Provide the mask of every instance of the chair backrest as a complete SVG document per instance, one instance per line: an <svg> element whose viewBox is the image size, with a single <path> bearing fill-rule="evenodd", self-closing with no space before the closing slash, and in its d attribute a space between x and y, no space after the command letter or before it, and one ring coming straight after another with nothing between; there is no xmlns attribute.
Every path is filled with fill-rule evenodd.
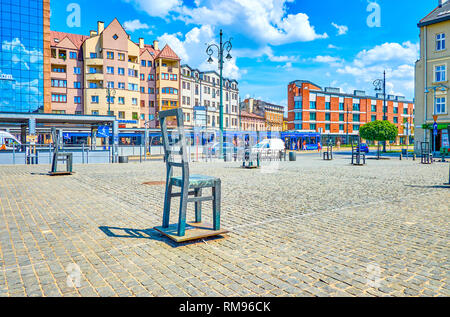
<svg viewBox="0 0 450 317"><path fill-rule="evenodd" d="M164 152L166 165L169 176L172 176L172 167L179 167L183 169L183 177L189 174L189 169L187 153L187 147L184 128L184 117L181 107L176 109L173 109L159 112L159 117L161 129ZM176 117L176 125L173 130L169 132L167 125L167 120L172 117Z"/></svg>
<svg viewBox="0 0 450 317"><path fill-rule="evenodd" d="M424 154L428 154L430 150L429 147L429 142L421 142L421 153Z"/></svg>
<svg viewBox="0 0 450 317"><path fill-rule="evenodd" d="M59 134L56 128L54 127L53 126L51 130L52 140L52 144L54 148L55 153L57 153L59 149Z"/></svg>

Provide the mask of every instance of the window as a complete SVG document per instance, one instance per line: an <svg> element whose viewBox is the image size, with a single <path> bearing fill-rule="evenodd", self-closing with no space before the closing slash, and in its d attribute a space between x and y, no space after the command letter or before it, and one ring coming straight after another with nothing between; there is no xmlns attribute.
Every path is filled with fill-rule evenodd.
<svg viewBox="0 0 450 317"><path fill-rule="evenodd" d="M330 113L326 113L325 115L325 119L326 121L330 121L331 119L331 114Z"/></svg>
<svg viewBox="0 0 450 317"><path fill-rule="evenodd" d="M325 104L325 108L326 110L330 110L330 102L326 102Z"/></svg>
<svg viewBox="0 0 450 317"><path fill-rule="evenodd" d="M95 82L90 82L89 85L90 90L91 89L95 89L98 88L98 84Z"/></svg>
<svg viewBox="0 0 450 317"><path fill-rule="evenodd" d="M91 96L91 103L99 103L99 97L97 96Z"/></svg>
<svg viewBox="0 0 450 317"><path fill-rule="evenodd" d="M446 67L445 65L441 65L439 66L435 66L435 82L447 81L446 80Z"/></svg>
<svg viewBox="0 0 450 317"><path fill-rule="evenodd" d="M344 110L344 103L339 103L339 110Z"/></svg>
<svg viewBox="0 0 450 317"><path fill-rule="evenodd" d="M128 75L131 77L138 77L138 71L133 69L128 69Z"/></svg>
<svg viewBox="0 0 450 317"><path fill-rule="evenodd" d="M52 72L62 73L66 73L66 69L63 67L52 67Z"/></svg>
<svg viewBox="0 0 450 317"><path fill-rule="evenodd" d="M377 117L376 119L376 115L372 115L371 117L371 121L376 121Z"/></svg>
<svg viewBox="0 0 450 317"><path fill-rule="evenodd" d="M310 109L316 109L316 102L314 101L310 101Z"/></svg>
<svg viewBox="0 0 450 317"><path fill-rule="evenodd" d="M118 97L118 103L120 104L124 104L125 102L125 101L124 97Z"/></svg>
<svg viewBox="0 0 450 317"><path fill-rule="evenodd" d="M118 89L125 89L125 83L123 82L119 82L118 85Z"/></svg>
<svg viewBox="0 0 450 317"><path fill-rule="evenodd" d="M353 114L353 122L360 122L360 115L358 114Z"/></svg>
<svg viewBox="0 0 450 317"><path fill-rule="evenodd" d="M371 107L371 111L373 112L377 112L377 108L376 105L372 105Z"/></svg>
<svg viewBox="0 0 450 317"><path fill-rule="evenodd" d="M77 89L81 89L81 82L74 82L74 88Z"/></svg>
<svg viewBox="0 0 450 317"><path fill-rule="evenodd" d="M97 110L92 110L91 113L93 115L99 115L99 111Z"/></svg>
<svg viewBox="0 0 450 317"><path fill-rule="evenodd" d="M354 103L353 106L353 111L360 111L360 104Z"/></svg>
<svg viewBox="0 0 450 317"><path fill-rule="evenodd" d="M114 82L111 82L111 81L107 83L107 87L111 89L114 89L114 85L115 87Z"/></svg>
<svg viewBox="0 0 450 317"><path fill-rule="evenodd" d="M446 113L446 98L444 97L438 97L437 99L436 97L435 108L435 114L442 114Z"/></svg>
<svg viewBox="0 0 450 317"><path fill-rule="evenodd" d="M328 131L330 131L330 124L326 124L325 126L325 130Z"/></svg>
<svg viewBox="0 0 450 317"><path fill-rule="evenodd" d="M109 59L113 60L114 58L114 52L107 52L107 59Z"/></svg>
<svg viewBox="0 0 450 317"><path fill-rule="evenodd" d="M398 114L398 110L399 112L398 107L394 107L393 112L395 113L393 114Z"/></svg>
<svg viewBox="0 0 450 317"><path fill-rule="evenodd" d="M118 68L118 75L124 75L124 68Z"/></svg>
<svg viewBox="0 0 450 317"><path fill-rule="evenodd" d="M62 80L52 79L51 82L51 86L54 87L67 87L67 82L66 80Z"/></svg>
<svg viewBox="0 0 450 317"><path fill-rule="evenodd" d="M133 112L132 115L132 119L134 120L138 120L138 113L137 112Z"/></svg>
<svg viewBox="0 0 450 317"><path fill-rule="evenodd" d="M93 59L97 58L97 53L90 53L90 58Z"/></svg>
<svg viewBox="0 0 450 317"><path fill-rule="evenodd" d="M353 131L359 131L360 126L358 125L353 125Z"/></svg>
<svg viewBox="0 0 450 317"><path fill-rule="evenodd" d="M148 77L148 81L153 81L154 79L154 75L153 74L149 74Z"/></svg>
<svg viewBox="0 0 450 317"><path fill-rule="evenodd" d="M145 74L140 74L140 79L141 81L145 81Z"/></svg>
<svg viewBox="0 0 450 317"><path fill-rule="evenodd" d="M121 111L119 111L118 114L118 116L120 119L124 119L125 117L125 112Z"/></svg>
<svg viewBox="0 0 450 317"><path fill-rule="evenodd" d="M114 67L112 67L108 66L107 69L107 74L114 74Z"/></svg>
<svg viewBox="0 0 450 317"><path fill-rule="evenodd" d="M393 123L398 124L398 117L393 117Z"/></svg>
<svg viewBox="0 0 450 317"><path fill-rule="evenodd" d="M344 120L345 122L345 115L343 114L339 114L339 121L343 122Z"/></svg>
<svg viewBox="0 0 450 317"><path fill-rule="evenodd" d="M145 114L141 114L140 116L140 120L145 120Z"/></svg>
<svg viewBox="0 0 450 317"><path fill-rule="evenodd" d="M72 59L77 59L77 53L75 52L69 52L69 58Z"/></svg>
<svg viewBox="0 0 450 317"><path fill-rule="evenodd" d="M137 105L137 98L132 98L132 105Z"/></svg>
<svg viewBox="0 0 450 317"><path fill-rule="evenodd" d="M121 53L118 53L118 57L119 61L124 61L125 59L125 54Z"/></svg>
<svg viewBox="0 0 450 317"><path fill-rule="evenodd" d="M74 103L76 104L80 104L81 102L81 97L77 96L75 96L74 99Z"/></svg>
<svg viewBox="0 0 450 317"><path fill-rule="evenodd" d="M340 124L339 126L339 130L342 131L344 131L344 124Z"/></svg>
<svg viewBox="0 0 450 317"><path fill-rule="evenodd" d="M445 40L445 33L441 33L436 35L436 50L439 51L444 50L446 49Z"/></svg>
<svg viewBox="0 0 450 317"><path fill-rule="evenodd" d="M89 70L90 75L91 74L93 74L97 73L97 69L93 67L92 66Z"/></svg>
<svg viewBox="0 0 450 317"><path fill-rule="evenodd" d="M52 94L52 102L56 102L65 103L67 102L67 97L66 95L58 94Z"/></svg>
<svg viewBox="0 0 450 317"><path fill-rule="evenodd" d="M316 119L316 113L310 113L310 119L311 121L315 121Z"/></svg>
<svg viewBox="0 0 450 317"><path fill-rule="evenodd" d="M154 94L154 88L148 88L148 94Z"/></svg>
<svg viewBox="0 0 450 317"><path fill-rule="evenodd" d="M136 84L128 83L128 90L135 91L139 91L139 86Z"/></svg>
<svg viewBox="0 0 450 317"><path fill-rule="evenodd" d="M74 74L81 74L81 68L79 67L74 67Z"/></svg>
<svg viewBox="0 0 450 317"><path fill-rule="evenodd" d="M141 93L145 93L145 87L141 87L140 90Z"/></svg>
<svg viewBox="0 0 450 317"><path fill-rule="evenodd" d="M310 124L310 130L316 130L316 124Z"/></svg>
<svg viewBox="0 0 450 317"><path fill-rule="evenodd" d="M107 96L106 98L106 102L112 104L114 104L115 98L116 97L111 97Z"/></svg>

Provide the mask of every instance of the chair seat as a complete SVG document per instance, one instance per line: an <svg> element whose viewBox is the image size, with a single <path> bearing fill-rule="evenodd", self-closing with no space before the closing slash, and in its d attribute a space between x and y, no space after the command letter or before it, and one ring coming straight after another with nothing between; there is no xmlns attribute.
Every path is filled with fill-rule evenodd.
<svg viewBox="0 0 450 317"><path fill-rule="evenodd" d="M214 177L202 175L190 175L189 180L189 188L197 188L212 187L221 179ZM183 186L183 182L182 177L172 177L171 180L172 185L180 187Z"/></svg>

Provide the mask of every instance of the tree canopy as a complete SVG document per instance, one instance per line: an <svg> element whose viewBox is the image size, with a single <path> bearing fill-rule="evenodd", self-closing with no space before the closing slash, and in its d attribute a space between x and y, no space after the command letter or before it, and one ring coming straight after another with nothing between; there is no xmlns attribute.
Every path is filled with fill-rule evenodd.
<svg viewBox="0 0 450 317"><path fill-rule="evenodd" d="M389 121L385 120L383 121L377 120L366 124L360 127L360 137L366 140L373 141L384 141L393 140L397 137L398 133L398 129L396 125L389 122Z"/></svg>

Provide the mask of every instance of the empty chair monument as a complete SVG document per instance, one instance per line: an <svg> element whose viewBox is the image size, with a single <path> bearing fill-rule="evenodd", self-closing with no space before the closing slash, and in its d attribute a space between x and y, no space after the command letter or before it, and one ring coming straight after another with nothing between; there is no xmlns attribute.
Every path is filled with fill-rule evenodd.
<svg viewBox="0 0 450 317"><path fill-rule="evenodd" d="M333 144L331 140L327 143L327 147L326 151L323 152L323 159L326 160L333 160Z"/></svg>
<svg viewBox="0 0 450 317"><path fill-rule="evenodd" d="M154 228L159 232L177 242L181 242L219 235L228 231L221 229L220 219L221 203L221 180L215 177L200 175L190 175L187 153L187 147L183 125L183 113L181 109L173 109L160 112L159 117L162 133L164 153L167 171L166 172L166 187L164 204L163 221L162 226ZM213 217L213 224L202 223L202 201L212 201ZM178 224L170 224L170 218L171 200L175 197L180 197ZM167 125L167 120L171 117L176 117L177 131L177 135L173 135L169 136ZM195 203L195 222L186 222L188 203ZM202 190L206 188L211 188L212 192L212 196L202 196ZM181 176L174 176L174 169L178 167L181 171ZM182 190L176 193L172 192L174 187L178 187Z"/></svg>
<svg viewBox="0 0 450 317"><path fill-rule="evenodd" d="M421 164L429 164L433 163L433 155L431 152L429 142L421 142Z"/></svg>
<svg viewBox="0 0 450 317"><path fill-rule="evenodd" d="M52 139L54 151L53 156L51 171L49 173L50 176L71 175L73 172L73 154L71 153L59 152L60 146L60 136L56 128L52 128ZM66 170L64 171L58 171L58 162L65 162Z"/></svg>
<svg viewBox="0 0 450 317"><path fill-rule="evenodd" d="M352 142L351 140L352 151L352 155L351 164L354 165L361 166L366 164L366 157L365 153L361 152L360 139L358 136L356 146L355 145L352 139Z"/></svg>

